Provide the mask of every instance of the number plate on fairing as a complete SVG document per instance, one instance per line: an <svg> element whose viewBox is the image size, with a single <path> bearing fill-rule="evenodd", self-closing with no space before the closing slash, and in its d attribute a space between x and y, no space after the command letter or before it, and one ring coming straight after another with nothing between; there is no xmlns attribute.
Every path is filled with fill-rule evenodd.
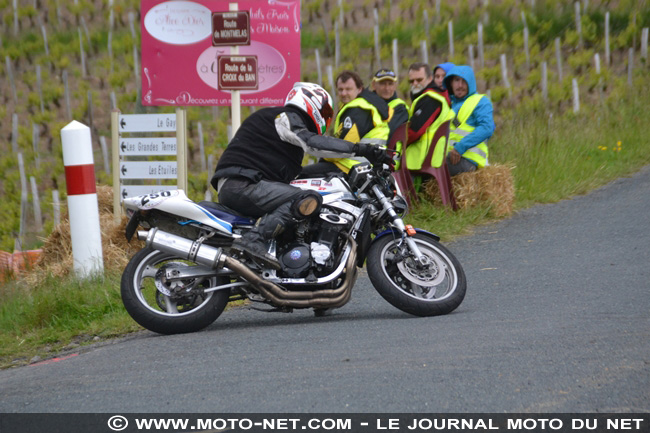
<svg viewBox="0 0 650 433"><path fill-rule="evenodd" d="M164 201L170 198L181 196L182 190L171 190L169 191L162 191L158 193L149 194L136 197L139 199L138 208L145 210L151 209L160 205ZM180 197L185 199L188 197Z"/></svg>

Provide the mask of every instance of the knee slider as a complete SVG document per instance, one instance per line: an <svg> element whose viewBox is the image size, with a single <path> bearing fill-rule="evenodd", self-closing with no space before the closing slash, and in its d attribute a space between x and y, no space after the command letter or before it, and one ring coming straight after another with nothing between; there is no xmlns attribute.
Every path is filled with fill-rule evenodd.
<svg viewBox="0 0 650 433"><path fill-rule="evenodd" d="M297 218L302 219L312 216L320 210L322 203L322 199L321 195L315 192L311 191L306 191L304 196L294 201L291 209L293 216Z"/></svg>

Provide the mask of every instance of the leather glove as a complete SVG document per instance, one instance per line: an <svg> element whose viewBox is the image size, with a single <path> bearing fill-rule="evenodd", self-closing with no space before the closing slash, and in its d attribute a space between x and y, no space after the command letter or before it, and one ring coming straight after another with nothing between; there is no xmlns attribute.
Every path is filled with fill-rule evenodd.
<svg viewBox="0 0 650 433"><path fill-rule="evenodd" d="M354 151L355 155L364 157L374 165L381 164L386 164L390 166L394 164L392 157L387 154L386 150L374 145L370 145L365 143L356 143L354 147Z"/></svg>

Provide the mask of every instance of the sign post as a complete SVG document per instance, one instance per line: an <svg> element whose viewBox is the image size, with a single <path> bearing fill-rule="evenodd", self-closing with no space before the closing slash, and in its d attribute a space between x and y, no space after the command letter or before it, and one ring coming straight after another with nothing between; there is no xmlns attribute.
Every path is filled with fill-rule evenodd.
<svg viewBox="0 0 650 433"><path fill-rule="evenodd" d="M247 11L239 11L238 3L229 3L229 12L213 12L212 17L212 46L230 46L231 57L239 55L239 45L250 45L250 13ZM240 87L231 87L232 134L234 136L241 123L241 110ZM221 84L223 76L240 75L221 68L221 62L219 62L218 75L219 73L219 83ZM219 90L225 90L227 89L219 86ZM226 81L237 81L235 79Z"/></svg>
<svg viewBox="0 0 650 433"><path fill-rule="evenodd" d="M111 117L112 129L114 212L115 223L119 223L122 213L121 201L126 197L142 195L165 190L182 189L187 191L187 166L186 115L185 111L177 107L176 114L121 114L118 110L114 110ZM139 133L145 132L161 133L175 132L176 136L140 137L123 137L122 134ZM154 180L159 181L168 179L177 179L177 185L145 184L135 184L135 180ZM176 156L176 161L150 159L158 156ZM127 162L127 158L138 158Z"/></svg>

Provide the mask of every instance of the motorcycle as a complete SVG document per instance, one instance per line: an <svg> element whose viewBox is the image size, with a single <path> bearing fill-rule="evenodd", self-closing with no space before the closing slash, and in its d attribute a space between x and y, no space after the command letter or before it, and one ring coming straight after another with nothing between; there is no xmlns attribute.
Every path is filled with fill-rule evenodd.
<svg viewBox="0 0 650 433"><path fill-rule="evenodd" d="M435 234L404 224L403 217L408 207L388 169L365 163L354 166L349 174L326 178L293 180L292 186L316 191L322 195L323 203L319 214L296 225L268 243L268 252L276 256L282 265L280 270L271 269L245 256L229 251L232 242L254 226L255 220L239 214L217 203L206 201L195 203L180 189L124 199L124 205L130 218L126 228L126 237L130 240L137 231L137 238L146 241L146 246L134 255L125 268L121 281L121 296L126 310L137 323L154 332L164 334L195 332L208 326L218 318L230 301L245 300L268 305L267 312L311 308L318 317L348 303L360 267L366 264L369 280L383 298L398 309L416 316L434 316L450 313L462 303L466 290L466 278L460 263Z"/></svg>

